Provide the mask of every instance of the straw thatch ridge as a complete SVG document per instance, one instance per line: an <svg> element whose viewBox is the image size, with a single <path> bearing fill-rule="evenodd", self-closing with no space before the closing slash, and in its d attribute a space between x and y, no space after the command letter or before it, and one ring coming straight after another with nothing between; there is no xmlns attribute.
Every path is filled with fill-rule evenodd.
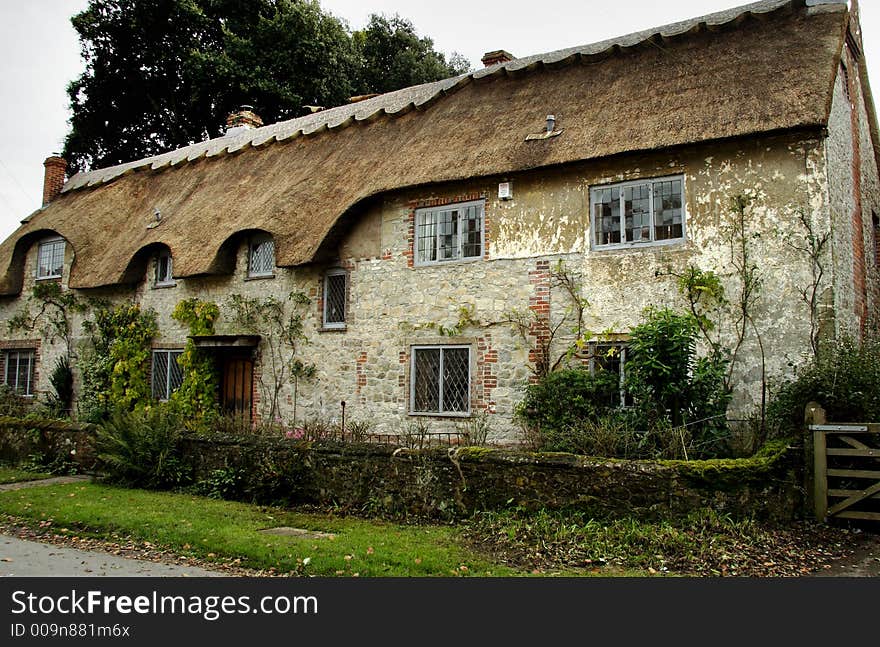
<svg viewBox="0 0 880 647"><path fill-rule="evenodd" d="M161 242L174 254L175 276L184 277L229 271L222 257L230 239L247 230L260 229L275 236L277 265L290 267L312 262L339 218L367 198L404 187L501 174L624 153L789 129L822 128L827 124L829 99L846 28L846 6L838 4L809 8L800 0L755 3L712 20L690 21L671 31L654 30L608 43L516 61L473 74L400 91L330 111L305 128L299 119L263 128L230 140L222 138L122 167L74 176L61 196L33 216L0 247L0 294L17 294L21 288L21 267L13 267L36 230L52 229L65 237L76 251L69 284L82 289L132 281L132 260L140 250ZM542 131L546 114L555 114L563 135L545 140L525 141L526 135ZM149 229L156 208L163 214L161 225Z"/></svg>

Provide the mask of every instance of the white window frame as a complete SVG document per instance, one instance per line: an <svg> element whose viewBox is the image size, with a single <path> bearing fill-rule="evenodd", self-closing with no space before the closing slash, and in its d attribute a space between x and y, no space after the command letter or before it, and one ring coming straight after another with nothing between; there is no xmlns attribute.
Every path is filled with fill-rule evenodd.
<svg viewBox="0 0 880 647"><path fill-rule="evenodd" d="M19 396L28 397L33 397L35 384L34 385L36 353L34 349L9 349L3 351L4 357L4 376L3 383ZM26 357L28 364L27 377L24 391L20 391L18 383L19 367L22 359L22 355ZM13 355L16 359L16 367L13 373L16 382L10 385L10 365Z"/></svg>
<svg viewBox="0 0 880 647"><path fill-rule="evenodd" d="M413 257L415 266L422 266L439 265L454 262L469 262L478 261L483 258L485 251L485 199L420 208L415 211L413 238ZM465 210L470 207L477 207L479 218L480 244L479 254L466 257L462 256L463 241L461 228L458 229L454 256L448 258L432 260L424 260L420 258L419 241L419 231L425 220L429 214L436 214L441 212ZM435 223L435 244L438 257L440 252L440 229Z"/></svg>
<svg viewBox="0 0 880 647"><path fill-rule="evenodd" d="M66 240L62 237L56 237L39 242L37 257L36 280L58 279L62 277L64 264L64 258L66 251ZM61 252L61 269L59 273L53 273L41 274L43 264L44 250L46 250L48 255L53 259L55 255L54 249L60 245ZM50 267L49 272L52 272Z"/></svg>
<svg viewBox="0 0 880 647"><path fill-rule="evenodd" d="M684 173L670 176L644 178L616 183L590 186L590 248L597 251L603 250L663 245L680 244L687 240L687 222L686 183ZM654 185L658 183L676 181L681 181L681 219L682 233L681 237L658 240L655 239ZM650 188L648 195L650 219L649 236L647 240L626 241L626 219L624 201L624 189L648 184ZM605 189L619 189L620 242L599 244L596 240L596 236L598 224L595 212L597 193Z"/></svg>
<svg viewBox="0 0 880 647"><path fill-rule="evenodd" d="M326 329L344 329L347 327L348 309L348 273L345 269L339 268L335 268L326 271L324 276L323 285L323 303L322 326ZM343 290L343 314L342 321L332 322L328 321L329 307L329 284L331 277L336 277L342 275L344 281Z"/></svg>
<svg viewBox="0 0 880 647"><path fill-rule="evenodd" d="M248 243L248 255L247 259L248 267L248 278L262 278L274 276L275 262L275 245L274 238L270 235L254 235L249 238ZM266 269L254 269L254 253L255 249L265 244L270 244L272 249L270 266Z"/></svg>
<svg viewBox="0 0 880 647"><path fill-rule="evenodd" d="M151 373L150 380L152 397L161 402L166 402L177 389L171 390L171 373L170 366L172 361L176 362L178 357L182 355L184 349L179 348L173 349L153 349L151 356ZM164 391L165 397L157 397L153 390L155 385L154 381L156 358L157 354L163 354L167 355L166 373ZM183 371L181 366L181 375Z"/></svg>
<svg viewBox="0 0 880 647"><path fill-rule="evenodd" d="M436 344L426 344L410 346L410 383L409 414L416 416L455 417L467 417L471 415L472 401L473 372L471 366L473 355L470 344L450 344L446 345ZM443 411L444 351L449 349L466 349L468 353L467 362L468 377L467 392L467 409L463 411ZM439 373L440 377L438 405L438 411L419 411L415 409L416 363L416 355L418 350L440 350L440 362Z"/></svg>
<svg viewBox="0 0 880 647"><path fill-rule="evenodd" d="M155 270L154 285L160 287L171 286L176 285L173 276L173 259L170 251L164 251L157 254L155 261L156 265ZM167 279L160 276L161 259L167 259Z"/></svg>

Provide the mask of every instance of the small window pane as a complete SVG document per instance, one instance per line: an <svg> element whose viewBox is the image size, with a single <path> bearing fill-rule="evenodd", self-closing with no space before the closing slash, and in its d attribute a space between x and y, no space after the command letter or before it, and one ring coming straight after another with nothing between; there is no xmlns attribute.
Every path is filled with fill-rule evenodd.
<svg viewBox="0 0 880 647"><path fill-rule="evenodd" d="M459 244L458 235L458 211L439 211L438 218L438 256L439 260L450 260L458 257L458 248Z"/></svg>
<svg viewBox="0 0 880 647"><path fill-rule="evenodd" d="M24 351L8 351L4 353L5 365L4 383L13 391L18 394L29 396L34 394L34 352L30 350Z"/></svg>
<svg viewBox="0 0 880 647"><path fill-rule="evenodd" d="M435 213L431 212L425 212L419 215L418 221L417 244L419 262L437 261L436 236L436 230Z"/></svg>
<svg viewBox="0 0 880 647"><path fill-rule="evenodd" d="M38 250L38 263L37 278L57 278L62 276L64 257L65 243L64 239L45 242L40 244Z"/></svg>
<svg viewBox="0 0 880 647"><path fill-rule="evenodd" d="M414 411L421 412L439 412L440 394L440 363L441 349L414 349L414 386L413 401Z"/></svg>
<svg viewBox="0 0 880 647"><path fill-rule="evenodd" d="M615 187L611 188L594 189L593 194L595 238L595 245L604 245L620 243L620 188Z"/></svg>
<svg viewBox="0 0 880 647"><path fill-rule="evenodd" d="M169 351L168 368L168 398L175 391L179 389L183 381L183 370L178 361L182 354L182 351Z"/></svg>
<svg viewBox="0 0 880 647"><path fill-rule="evenodd" d="M443 352L443 412L467 412L469 408L469 348L445 348Z"/></svg>
<svg viewBox="0 0 880 647"><path fill-rule="evenodd" d="M154 351L153 356L152 379L152 394L155 399L163 400L167 399L168 361L168 356L167 352L161 351Z"/></svg>
<svg viewBox="0 0 880 647"><path fill-rule="evenodd" d="M469 258L482 256L482 219L479 211L476 205L471 205L465 210L462 222L462 257Z"/></svg>
<svg viewBox="0 0 880 647"><path fill-rule="evenodd" d="M673 239L683 237L682 200L682 185L681 180L654 182L654 206L655 240L662 240Z"/></svg>
<svg viewBox="0 0 880 647"><path fill-rule="evenodd" d="M328 274L325 279L325 306L324 310L325 318L325 324L345 324L346 278L345 273L335 272L337 273Z"/></svg>
<svg viewBox="0 0 880 647"><path fill-rule="evenodd" d="M651 223L650 202L650 184L643 184L634 186L624 187L625 226L626 238L627 242L645 242L650 240Z"/></svg>
<svg viewBox="0 0 880 647"><path fill-rule="evenodd" d="M252 276L263 276L270 275L274 272L275 262L275 258L274 253L275 249L274 242L271 238L260 238L252 241L250 246L249 273Z"/></svg>
<svg viewBox="0 0 880 647"><path fill-rule="evenodd" d="M172 269L172 260L170 254L162 254L157 257L156 272L156 284L170 283L173 282Z"/></svg>

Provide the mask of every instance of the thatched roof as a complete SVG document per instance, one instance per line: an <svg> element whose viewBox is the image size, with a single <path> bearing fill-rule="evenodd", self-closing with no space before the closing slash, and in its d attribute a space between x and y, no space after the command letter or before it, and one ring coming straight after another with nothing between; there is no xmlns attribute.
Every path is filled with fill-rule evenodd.
<svg viewBox="0 0 880 647"><path fill-rule="evenodd" d="M21 291L23 254L35 238L51 230L64 236L76 251L70 287L89 288L134 281L145 250L162 243L172 249L176 277L227 272L230 243L247 230L264 230L276 237L276 264L290 267L314 261L333 226L366 198L404 187L502 174L618 154L789 129L820 128L827 124L832 88L846 27L846 4L798 0L772 0L593 45L515 60L451 79L406 89L113 168L78 174L68 181L61 196L35 214L0 246L0 295ZM526 135L542 131L546 114L555 114L562 136L527 142ZM163 215L161 225L148 229L157 207Z"/></svg>

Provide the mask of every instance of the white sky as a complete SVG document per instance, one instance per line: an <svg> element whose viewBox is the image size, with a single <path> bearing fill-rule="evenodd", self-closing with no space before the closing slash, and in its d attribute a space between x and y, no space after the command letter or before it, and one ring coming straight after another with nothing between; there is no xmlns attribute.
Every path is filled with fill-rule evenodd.
<svg viewBox="0 0 880 647"><path fill-rule="evenodd" d="M68 127L66 85L82 72L77 38L69 18L86 7L88 0L0 0L0 147L0 241L17 228L19 221L41 205L44 158L60 150ZM554 0L545 3L520 0L495 1L471 0L319 0L321 5L355 29L364 26L370 13L398 14L413 21L419 33L433 38L438 51L463 53L475 69L481 67L480 58L484 52L502 48L520 57L593 42L745 4L744 0ZM879 0L861 0L861 10L867 62L872 87L880 93L880 17Z"/></svg>

